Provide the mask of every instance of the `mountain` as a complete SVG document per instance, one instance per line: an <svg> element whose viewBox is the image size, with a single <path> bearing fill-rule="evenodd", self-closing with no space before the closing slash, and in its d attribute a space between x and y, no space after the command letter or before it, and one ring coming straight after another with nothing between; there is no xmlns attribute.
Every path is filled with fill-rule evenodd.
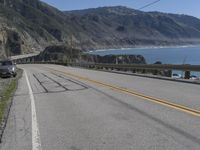
<svg viewBox="0 0 200 150"><path fill-rule="evenodd" d="M116 7L104 7L95 9L91 9L65 12L67 16L71 16L74 23L73 25L80 37L82 36L86 39L90 40L89 43L92 43L94 48L102 48L107 47L111 48L120 47L128 47L149 45L153 46L158 45L162 45L166 46L171 45L198 44L200 40L200 20L194 17L189 16L185 15L181 15L169 14L157 12L144 12L120 6Z"/></svg>
<svg viewBox="0 0 200 150"><path fill-rule="evenodd" d="M144 12L120 6L112 7L103 7L99 8L73 11L69 11L63 12L45 3L38 0L5 0L0 0L0 55L14 55L24 53L29 53L37 50L42 51L48 46L61 44L70 45L79 49L86 50L108 48L135 47L138 46L160 46L196 44L200 44L200 20L197 18L185 15L180 15L155 12Z"/></svg>

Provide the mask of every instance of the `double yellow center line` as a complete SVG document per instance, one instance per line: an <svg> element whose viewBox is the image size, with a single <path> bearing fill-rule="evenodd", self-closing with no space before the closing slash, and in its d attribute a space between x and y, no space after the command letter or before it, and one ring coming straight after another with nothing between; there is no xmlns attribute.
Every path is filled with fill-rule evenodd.
<svg viewBox="0 0 200 150"><path fill-rule="evenodd" d="M119 87L105 83L91 79L74 74L67 72L57 70L53 69L55 72L59 72L65 75L77 78L78 79L91 82L91 83L95 83L95 84L110 88L113 90L124 93L141 98L145 100L149 101L165 106L181 111L192 115L195 116L200 117L200 111L198 110L193 109L185 106L170 102L166 100L149 96L142 94L138 92L132 90ZM48 68L51 69L52 71L52 68Z"/></svg>

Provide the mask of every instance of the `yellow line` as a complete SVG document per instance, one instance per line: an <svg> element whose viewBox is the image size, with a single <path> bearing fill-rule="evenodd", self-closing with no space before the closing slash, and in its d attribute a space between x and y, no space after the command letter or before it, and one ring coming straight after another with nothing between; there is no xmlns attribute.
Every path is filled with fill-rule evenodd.
<svg viewBox="0 0 200 150"><path fill-rule="evenodd" d="M102 86L111 88L113 90L121 92L138 97L143 99L149 101L162 105L178 110L183 112L188 113L194 116L200 117L200 111L198 110L193 109L185 106L170 102L169 101L157 98L145 95L132 90L127 90L129 89L122 88L105 83L98 81L87 78L74 74L61 71L53 69L54 71L59 72L66 75L78 78L79 79L91 82ZM52 71L52 68L48 68L51 69Z"/></svg>

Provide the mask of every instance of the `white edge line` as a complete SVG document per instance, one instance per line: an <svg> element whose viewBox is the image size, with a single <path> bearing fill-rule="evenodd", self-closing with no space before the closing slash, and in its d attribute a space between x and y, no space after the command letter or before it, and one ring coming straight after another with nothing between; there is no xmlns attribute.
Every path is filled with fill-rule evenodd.
<svg viewBox="0 0 200 150"><path fill-rule="evenodd" d="M40 136L38 125L37 120L36 111L35 102L32 89L30 83L30 82L27 75L26 71L24 70L25 75L29 91L29 95L31 100L31 105L32 121L32 150L42 150Z"/></svg>

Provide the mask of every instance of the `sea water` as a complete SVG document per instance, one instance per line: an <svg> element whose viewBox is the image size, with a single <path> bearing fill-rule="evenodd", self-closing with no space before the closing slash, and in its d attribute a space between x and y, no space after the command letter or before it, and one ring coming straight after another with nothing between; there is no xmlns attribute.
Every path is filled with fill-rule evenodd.
<svg viewBox="0 0 200 150"><path fill-rule="evenodd" d="M88 52L91 54L95 54L103 56L106 55L124 55L122 54L131 55L142 55L145 59L147 64L152 64L158 61L162 62L162 64L183 64L200 65L200 46L183 46L181 47L171 47L165 48L161 47L153 48L141 48L117 49L107 49L92 51ZM200 73L194 72L191 73L194 75L196 75L200 76ZM182 72L177 72L180 73Z"/></svg>

